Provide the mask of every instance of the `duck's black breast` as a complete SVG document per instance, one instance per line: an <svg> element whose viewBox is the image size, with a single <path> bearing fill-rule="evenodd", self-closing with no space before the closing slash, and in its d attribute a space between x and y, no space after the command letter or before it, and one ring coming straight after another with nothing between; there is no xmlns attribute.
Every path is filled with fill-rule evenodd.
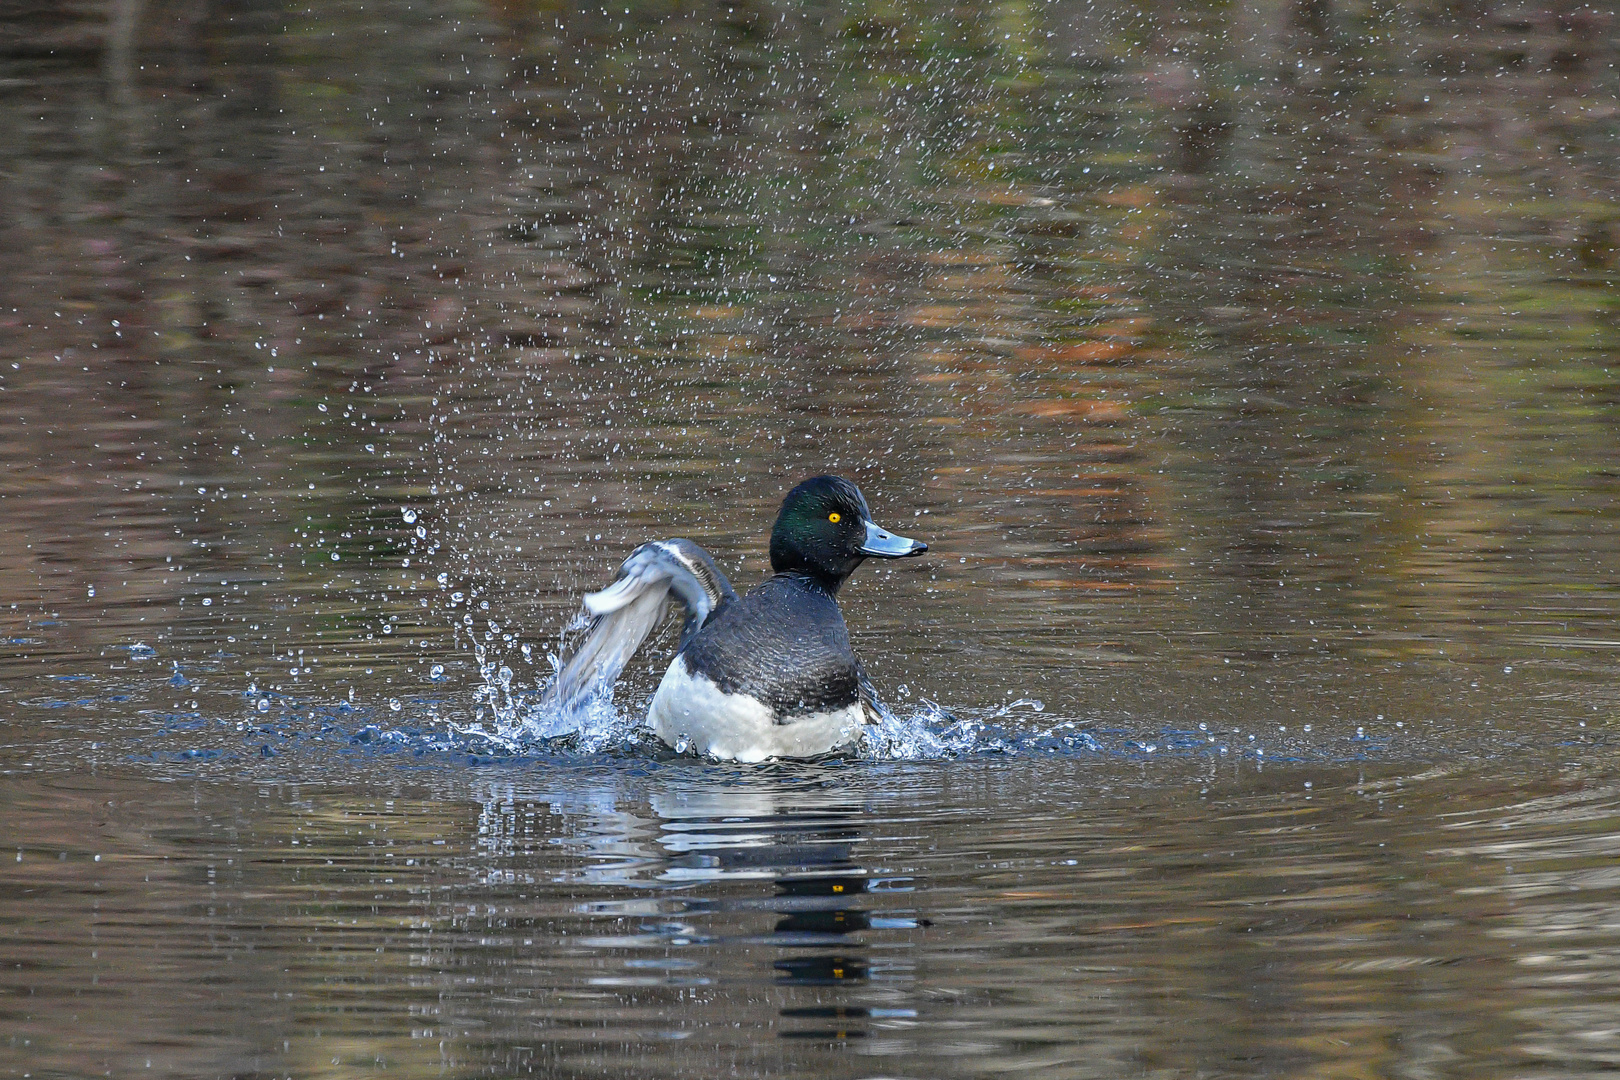
<svg viewBox="0 0 1620 1080"><path fill-rule="evenodd" d="M705 675L726 693L745 694L767 704L779 720L846 707L858 701L860 672L836 598L810 579L794 574L777 574L737 601L723 605L680 652L692 672Z"/></svg>

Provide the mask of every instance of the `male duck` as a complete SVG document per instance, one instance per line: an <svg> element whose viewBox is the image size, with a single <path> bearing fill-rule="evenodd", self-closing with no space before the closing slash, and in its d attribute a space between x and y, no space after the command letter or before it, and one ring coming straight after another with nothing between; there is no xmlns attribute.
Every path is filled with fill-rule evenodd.
<svg viewBox="0 0 1620 1080"><path fill-rule="evenodd" d="M836 597L839 588L866 557L901 558L925 553L928 545L889 533L874 524L865 499L853 482L825 475L804 481L786 495L772 531L769 552L774 575L740 598L708 554L690 540L676 539L644 543L624 561L612 586L585 597L582 616L590 626L560 672L551 694L567 708L601 687L611 685L642 641L662 620L672 594L687 613L677 651L649 707L648 721L662 741L675 748L743 762L820 755L851 743L875 716L875 695L854 652Z"/></svg>

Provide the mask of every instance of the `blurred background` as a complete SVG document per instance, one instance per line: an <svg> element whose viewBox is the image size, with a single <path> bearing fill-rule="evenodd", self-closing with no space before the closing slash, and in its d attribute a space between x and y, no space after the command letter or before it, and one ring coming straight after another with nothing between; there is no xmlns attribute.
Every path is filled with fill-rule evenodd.
<svg viewBox="0 0 1620 1080"><path fill-rule="evenodd" d="M1606 669L1614 646L1619 135L1613 19L1593 7L1037 4L494 6L378 2L293 6L135 0L14 7L3 24L3 406L0 560L7 622L26 654L164 643L185 660L231 636L237 677L302 649L334 680L392 664L403 681L457 660L446 637L467 613L539 644L641 539L683 533L712 546L744 584L764 573L763 540L780 493L802 476L832 470L858 479L883 520L926 537L936 556L864 577L848 598L881 675L971 705L1037 690L1079 707L1116 664L1330 658L1349 665L1444 657Z"/></svg>

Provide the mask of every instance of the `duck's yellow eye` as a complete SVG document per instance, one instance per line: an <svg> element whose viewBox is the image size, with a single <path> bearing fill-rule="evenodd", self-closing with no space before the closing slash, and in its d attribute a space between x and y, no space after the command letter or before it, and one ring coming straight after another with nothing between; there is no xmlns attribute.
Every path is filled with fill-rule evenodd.
<svg viewBox="0 0 1620 1080"><path fill-rule="evenodd" d="M831 523L837 523L841 521L841 514L835 511L829 514L828 519Z"/></svg>

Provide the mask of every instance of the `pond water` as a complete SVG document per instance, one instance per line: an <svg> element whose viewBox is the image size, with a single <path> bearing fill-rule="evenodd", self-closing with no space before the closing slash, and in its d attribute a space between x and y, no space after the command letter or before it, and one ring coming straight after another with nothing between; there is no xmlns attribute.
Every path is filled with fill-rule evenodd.
<svg viewBox="0 0 1620 1080"><path fill-rule="evenodd" d="M1577 5L946 3L563 5L355 0L312 6L117 0L100 9L42 2L0 18L0 1070L4 1076L1269 1076L1534 1077L1620 1068L1620 683L1620 372L1620 96L1613 14ZM638 724L672 641L639 657L610 705L566 722L535 707L569 617L643 539L690 536L743 587L760 579L774 507L796 480L827 471L856 479L881 522L931 545L923 559L861 568L841 595L854 640L892 715L848 756L738 768L671 754Z"/></svg>

